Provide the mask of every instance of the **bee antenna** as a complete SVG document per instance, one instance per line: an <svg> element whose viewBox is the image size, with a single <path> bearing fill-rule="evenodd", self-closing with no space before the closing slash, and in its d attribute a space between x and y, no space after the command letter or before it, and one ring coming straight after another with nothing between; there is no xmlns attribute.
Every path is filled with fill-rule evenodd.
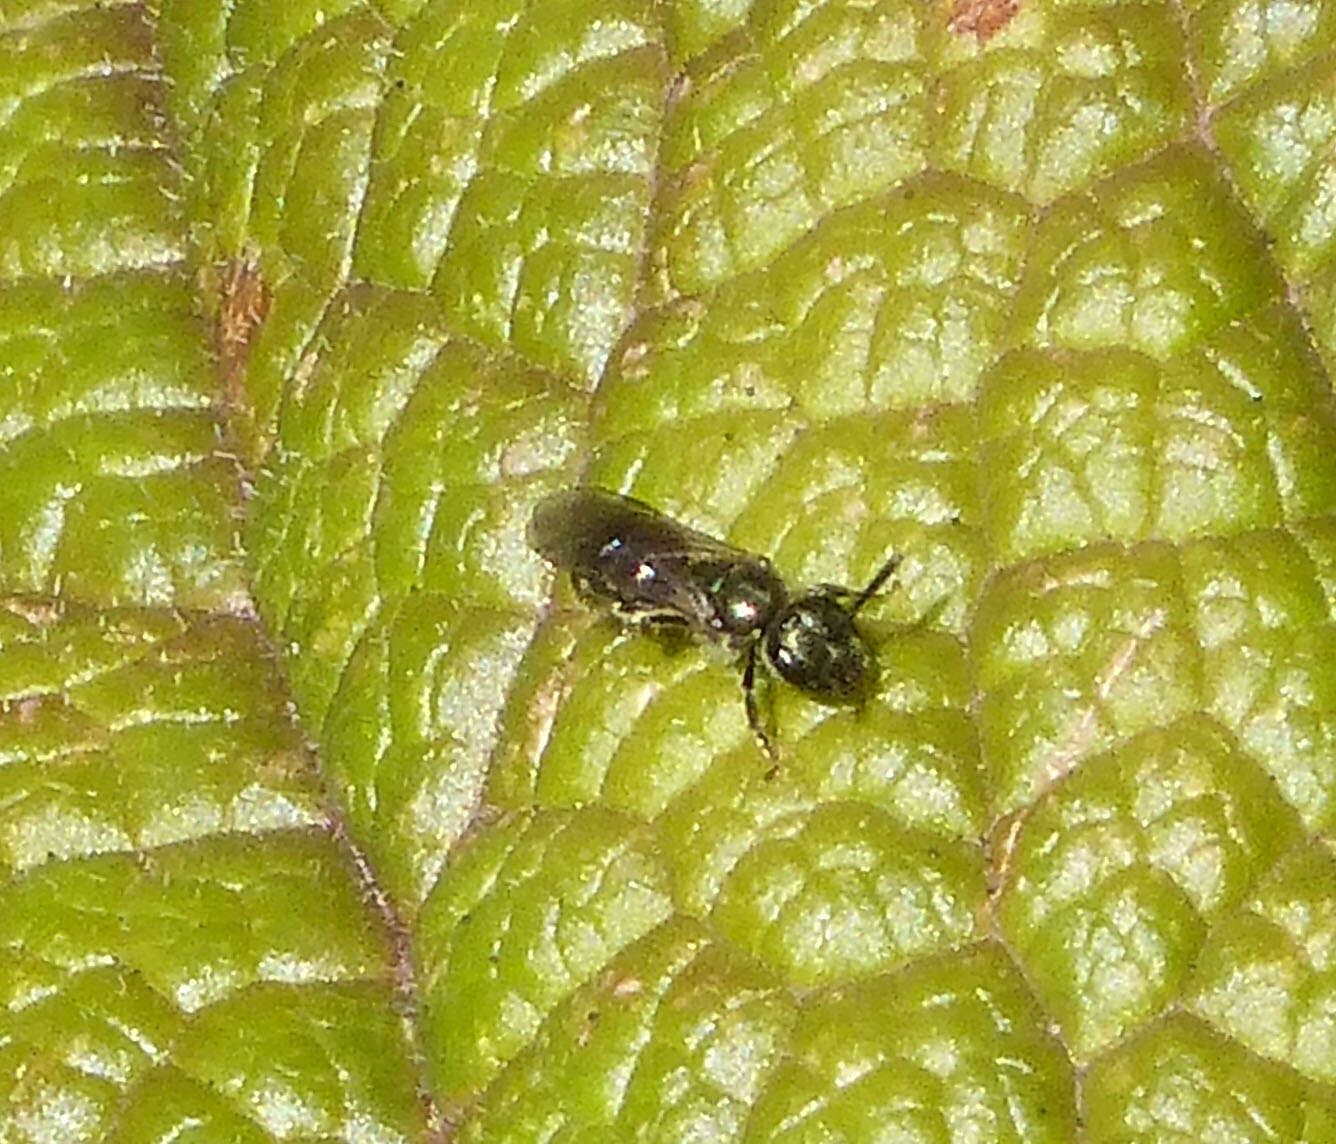
<svg viewBox="0 0 1336 1144"><path fill-rule="evenodd" d="M867 586L859 593L850 610L850 615L855 615L874 597L885 582L898 568L904 559L900 553L893 553L885 562Z"/></svg>

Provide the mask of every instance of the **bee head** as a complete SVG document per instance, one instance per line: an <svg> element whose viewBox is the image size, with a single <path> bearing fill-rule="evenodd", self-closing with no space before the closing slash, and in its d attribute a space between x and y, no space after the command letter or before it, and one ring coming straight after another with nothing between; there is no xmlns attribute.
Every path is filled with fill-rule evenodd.
<svg viewBox="0 0 1336 1144"><path fill-rule="evenodd" d="M816 698L835 703L860 703L868 697L876 681L875 660L848 610L833 596L820 590L814 590L794 600L774 617L765 634L766 657L777 674L788 683Z"/></svg>

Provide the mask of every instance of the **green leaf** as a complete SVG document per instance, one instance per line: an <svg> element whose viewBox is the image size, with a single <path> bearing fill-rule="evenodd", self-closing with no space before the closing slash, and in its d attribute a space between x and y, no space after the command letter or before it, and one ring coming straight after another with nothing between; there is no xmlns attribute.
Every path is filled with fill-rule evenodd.
<svg viewBox="0 0 1336 1144"><path fill-rule="evenodd" d="M1336 3L841 0L418 0L57 5L0 3L0 1104L3 1143L532 1141L1312 1142L1336 1139L1336 1040L1329 1034L1336 889L1336 434ZM527 546L526 524L541 497L582 482L624 491L773 562L788 583L865 584L893 551L904 557L892 586L859 616L879 663L875 692L862 709L818 704L763 674L757 693L780 753L765 758L747 721L736 652L698 640L676 647L597 614Z"/></svg>

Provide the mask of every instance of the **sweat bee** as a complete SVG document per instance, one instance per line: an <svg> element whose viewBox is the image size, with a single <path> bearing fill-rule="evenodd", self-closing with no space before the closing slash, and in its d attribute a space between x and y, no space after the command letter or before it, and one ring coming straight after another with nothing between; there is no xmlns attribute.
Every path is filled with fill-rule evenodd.
<svg viewBox="0 0 1336 1144"><path fill-rule="evenodd" d="M590 606L605 608L628 621L717 640L742 653L744 660L742 683L747 719L763 750L774 759L776 751L760 719L755 691L757 662L761 653L775 675L816 699L834 704L859 704L869 696L876 682L876 660L853 620L900 565L900 555L891 555L862 590L823 583L793 595L767 558L743 550L679 523L638 500L587 486L550 495L536 506L529 530L531 547L556 567L568 571L577 595Z"/></svg>

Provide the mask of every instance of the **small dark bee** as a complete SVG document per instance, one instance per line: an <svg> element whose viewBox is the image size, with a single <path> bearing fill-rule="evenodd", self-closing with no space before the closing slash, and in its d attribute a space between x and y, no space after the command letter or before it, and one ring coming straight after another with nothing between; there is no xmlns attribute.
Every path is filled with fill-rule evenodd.
<svg viewBox="0 0 1336 1144"><path fill-rule="evenodd" d="M858 705L868 697L877 681L875 659L853 620L897 568L901 557L892 555L862 591L823 583L793 597L768 559L734 547L680 523L637 500L592 487L558 492L536 506L529 531L530 545L547 560L570 573L574 590L585 602L662 631L698 634L726 643L746 656L742 681L747 718L764 751L773 758L776 753L759 717L755 693L758 648L779 678L820 701Z"/></svg>

